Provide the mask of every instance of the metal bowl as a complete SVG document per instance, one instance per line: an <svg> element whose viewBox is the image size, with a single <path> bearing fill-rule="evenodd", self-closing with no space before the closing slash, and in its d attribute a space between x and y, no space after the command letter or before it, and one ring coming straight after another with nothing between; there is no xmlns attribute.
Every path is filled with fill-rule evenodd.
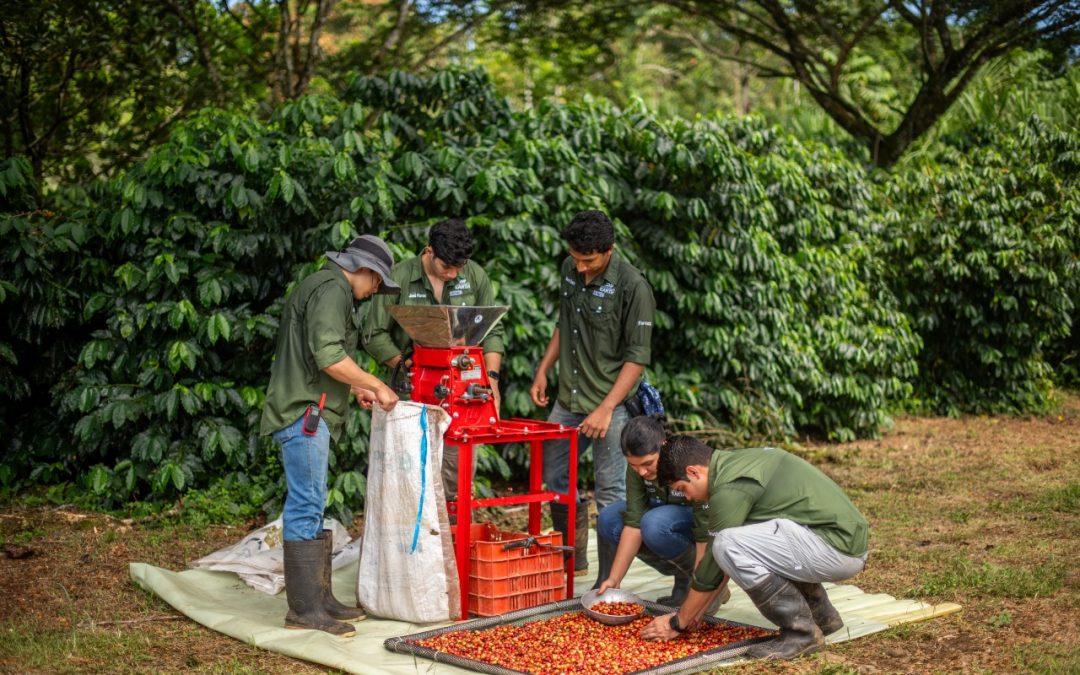
<svg viewBox="0 0 1080 675"><path fill-rule="evenodd" d="M595 589L587 592L579 599L586 615L595 620L607 625L620 625L632 622L644 613L643 601L636 594L617 588L609 588L601 596ZM629 602L641 605L643 609L637 614L633 615L615 616L601 613L593 610L592 606L602 602Z"/></svg>

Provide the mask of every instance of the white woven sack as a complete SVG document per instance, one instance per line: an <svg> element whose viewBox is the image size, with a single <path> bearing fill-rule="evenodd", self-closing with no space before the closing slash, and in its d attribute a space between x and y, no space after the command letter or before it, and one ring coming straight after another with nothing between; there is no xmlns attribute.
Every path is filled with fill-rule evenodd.
<svg viewBox="0 0 1080 675"><path fill-rule="evenodd" d="M242 540L188 564L189 568L232 572L251 587L268 594L276 594L284 588L284 577L282 521L280 515L276 520L246 535ZM360 540L351 540L346 528L334 518L324 518L323 527L332 531L334 546L332 569L336 570L358 559L360 550Z"/></svg>
<svg viewBox="0 0 1080 675"><path fill-rule="evenodd" d="M458 576L441 478L443 436L449 426L449 416L442 408L400 401L389 414L374 406L369 447L369 464L364 516L364 525L357 591L360 604L370 615L418 623L442 622L459 618L461 606Z"/></svg>

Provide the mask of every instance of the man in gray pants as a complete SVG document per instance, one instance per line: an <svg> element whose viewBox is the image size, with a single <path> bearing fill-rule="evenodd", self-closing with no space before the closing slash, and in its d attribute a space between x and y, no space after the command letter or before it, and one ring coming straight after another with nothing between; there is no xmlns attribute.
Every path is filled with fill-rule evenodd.
<svg viewBox="0 0 1080 675"><path fill-rule="evenodd" d="M688 597L677 612L654 619L640 634L647 639L671 639L699 621L712 592L728 577L744 590L764 616L782 629L779 638L753 646L745 654L750 658L789 659L822 649L825 637L844 626L840 615L831 604L821 583L848 579L864 569L868 548L868 523L855 506L831 479L801 458L774 447L715 452L697 439L677 436L663 449L658 465L658 481L680 491L691 501L708 502L709 529L714 541L695 570Z"/></svg>

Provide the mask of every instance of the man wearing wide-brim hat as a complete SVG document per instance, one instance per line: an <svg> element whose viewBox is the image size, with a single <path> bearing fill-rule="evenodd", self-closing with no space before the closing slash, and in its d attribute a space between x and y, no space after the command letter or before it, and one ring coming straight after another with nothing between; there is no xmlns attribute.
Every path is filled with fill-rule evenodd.
<svg viewBox="0 0 1080 675"><path fill-rule="evenodd" d="M261 422L261 434L272 434L281 446L288 493L283 511L285 582L289 610L284 623L289 628L311 628L347 637L356 631L350 623L366 617L361 609L344 605L335 599L330 589L332 544L329 530L323 530L323 514L326 497L330 439L337 441L343 428L349 400L354 395L361 406L370 409L374 403L389 412L399 400L395 392L378 378L362 370L352 356L358 344L358 303L374 295L400 293L400 288L390 276L394 261L388 246L376 236L364 235L355 238L344 250L327 252L328 263L319 271L306 277L289 296L283 311L278 332L276 351Z"/></svg>

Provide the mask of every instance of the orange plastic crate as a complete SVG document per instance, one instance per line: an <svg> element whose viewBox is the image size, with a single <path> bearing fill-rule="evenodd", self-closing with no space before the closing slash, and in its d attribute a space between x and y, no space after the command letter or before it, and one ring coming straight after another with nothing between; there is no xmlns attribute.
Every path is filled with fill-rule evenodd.
<svg viewBox="0 0 1080 675"><path fill-rule="evenodd" d="M523 541L531 535L526 533L501 531L490 524L479 523L471 525L470 576L469 580L470 612L480 616L489 616L565 599L565 580L564 555L562 551L534 545L503 549L506 544ZM532 535L538 544L561 545L563 536L558 532L544 535Z"/></svg>

